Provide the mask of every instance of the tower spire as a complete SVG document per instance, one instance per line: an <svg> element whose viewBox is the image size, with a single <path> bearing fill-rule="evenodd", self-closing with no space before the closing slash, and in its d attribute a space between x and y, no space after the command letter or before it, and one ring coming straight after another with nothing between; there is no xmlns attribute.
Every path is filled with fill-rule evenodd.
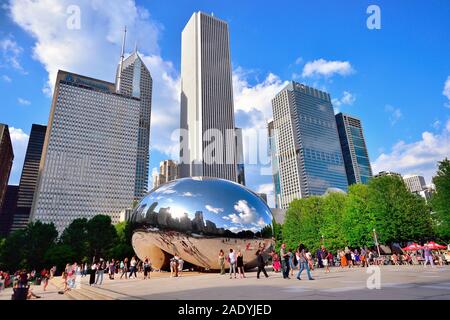
<svg viewBox="0 0 450 320"><path fill-rule="evenodd" d="M137 41L135 41L134 53L138 54L137 53L138 49Z"/></svg>
<svg viewBox="0 0 450 320"><path fill-rule="evenodd" d="M116 80L116 92L119 93L120 91L120 84L122 75L123 65L124 55L126 39L126 34L127 30L125 25L124 30L123 39L122 44L120 60L119 65L118 72Z"/></svg>

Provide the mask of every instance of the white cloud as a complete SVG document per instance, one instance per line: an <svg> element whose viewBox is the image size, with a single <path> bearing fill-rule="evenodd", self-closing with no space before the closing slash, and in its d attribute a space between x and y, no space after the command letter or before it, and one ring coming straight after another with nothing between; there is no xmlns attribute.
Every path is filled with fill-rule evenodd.
<svg viewBox="0 0 450 320"><path fill-rule="evenodd" d="M14 158L13 165L11 173L11 178L16 180L10 180L10 184L18 184L19 182L20 176L22 169L28 143L29 137L23 130L19 128L9 127L9 130L14 154Z"/></svg>
<svg viewBox="0 0 450 320"><path fill-rule="evenodd" d="M20 56L23 52L23 48L19 46L13 38L9 37L6 37L0 40L0 48L3 59L3 61L0 66L7 67L11 67L25 74L26 73L21 64L19 60Z"/></svg>
<svg viewBox="0 0 450 320"><path fill-rule="evenodd" d="M400 109L398 108L396 108L390 105L386 105L385 108L385 112L388 112L389 114L389 120L392 126L396 124L403 116L403 115Z"/></svg>
<svg viewBox="0 0 450 320"><path fill-rule="evenodd" d="M261 112L263 117L264 118L268 119L272 117L272 106L271 102L275 95L281 91L288 83L288 81L283 81L276 75L272 73L269 73L264 80L253 85L249 83L249 77L251 72L247 71L240 67L238 67L233 72L233 83L234 105L236 112L241 111L248 113ZM262 128L266 126L264 120L262 124Z"/></svg>
<svg viewBox="0 0 450 320"><path fill-rule="evenodd" d="M119 56L123 27L128 26L127 43L133 45L137 40L140 49L147 54L159 54L159 48L157 42L160 28L158 24L150 20L147 10L137 6L134 1L81 0L76 2L81 14L81 24L80 29L67 29L67 19L71 16L67 12L67 8L74 3L70 0L39 0L35 1L23 0L11 0L9 6L11 19L35 39L33 50L33 57L43 64L48 73L48 81L44 91L50 95L54 85L58 68L106 80L113 80Z"/></svg>
<svg viewBox="0 0 450 320"><path fill-rule="evenodd" d="M332 102L333 106L338 107L342 106L343 105L353 105L353 104L356 100L356 96L353 94L347 91L344 91L341 98L336 98L332 99Z"/></svg>
<svg viewBox="0 0 450 320"><path fill-rule="evenodd" d="M9 7L12 20L36 39L33 48L33 57L43 64L48 73L48 80L44 87L44 92L51 97L58 69L69 71L92 77L110 81L114 79L117 65L119 58L124 26L127 25L127 49L133 48L136 41L139 48L139 53L150 72L153 79L152 113L151 126L151 149L160 151L168 155L178 154L178 137L175 142L171 140L172 131L179 127L179 112L180 86L179 75L171 62L163 59L160 55L158 40L163 26L151 19L149 12L145 9L136 5L135 1L109 0L85 0L77 1L81 14L81 27L78 31L66 28L66 21L69 16L66 12L67 8L74 1L66 0L40 0L36 1L20 0L12 0Z"/></svg>
<svg viewBox="0 0 450 320"><path fill-rule="evenodd" d="M321 58L317 60L311 61L306 63L303 69L302 77L322 76L329 77L333 76L334 74L338 74L344 76L351 74L355 71L354 70L351 65L349 61L328 61Z"/></svg>
<svg viewBox="0 0 450 320"><path fill-rule="evenodd" d="M205 207L207 210L216 214L218 214L224 211L224 209L222 208L216 208L208 204Z"/></svg>
<svg viewBox="0 0 450 320"><path fill-rule="evenodd" d="M422 175L426 178L427 182L431 181L431 177L436 173L437 167L437 161L441 161L446 157L450 157L450 119L448 119L445 128L438 134L434 134L426 131L422 133L422 138L418 141L407 143L400 141L393 146L390 153L382 153L372 164L373 172L376 173L382 171L391 171L398 172L402 174L417 174Z"/></svg>
<svg viewBox="0 0 450 320"><path fill-rule="evenodd" d="M26 106L31 104L31 101L28 100L23 98L18 98L17 101L20 105L22 105Z"/></svg>
<svg viewBox="0 0 450 320"><path fill-rule="evenodd" d="M449 75L444 85L443 95L445 95L450 101L450 77Z"/></svg>
<svg viewBox="0 0 450 320"><path fill-rule="evenodd" d="M12 80L9 76L5 75L2 75L1 78L4 82L11 83L12 81Z"/></svg>
<svg viewBox="0 0 450 320"><path fill-rule="evenodd" d="M444 105L448 108L450 108L450 76L449 75L444 85L443 94L445 96L449 99L449 101Z"/></svg>
<svg viewBox="0 0 450 320"><path fill-rule="evenodd" d="M436 130L440 128L441 124L441 121L437 120L432 124L432 125L435 130L436 128Z"/></svg>
<svg viewBox="0 0 450 320"><path fill-rule="evenodd" d="M239 214L233 214L229 215L230 218L233 223L247 224L254 223L256 219L256 213L255 208L249 206L249 205L246 200L239 200L234 206L234 210Z"/></svg>
<svg viewBox="0 0 450 320"><path fill-rule="evenodd" d="M268 184L263 184L259 185L258 190L257 188L257 193L263 193L268 195L272 195L274 191L274 188L273 183L266 183Z"/></svg>
<svg viewBox="0 0 450 320"><path fill-rule="evenodd" d="M298 57L295 62L296 65L302 64L304 60L303 59L302 57Z"/></svg>

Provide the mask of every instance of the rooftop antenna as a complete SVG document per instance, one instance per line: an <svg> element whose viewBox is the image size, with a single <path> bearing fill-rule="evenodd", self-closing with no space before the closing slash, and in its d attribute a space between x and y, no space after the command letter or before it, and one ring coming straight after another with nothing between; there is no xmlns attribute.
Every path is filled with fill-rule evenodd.
<svg viewBox="0 0 450 320"><path fill-rule="evenodd" d="M138 54L137 53L138 49L137 41L135 41L134 53Z"/></svg>
<svg viewBox="0 0 450 320"><path fill-rule="evenodd" d="M126 35L127 30L125 25L124 30L123 39L121 53L119 67L117 79L116 84L116 92L119 93L120 91L121 80L123 68L124 52L125 49Z"/></svg>

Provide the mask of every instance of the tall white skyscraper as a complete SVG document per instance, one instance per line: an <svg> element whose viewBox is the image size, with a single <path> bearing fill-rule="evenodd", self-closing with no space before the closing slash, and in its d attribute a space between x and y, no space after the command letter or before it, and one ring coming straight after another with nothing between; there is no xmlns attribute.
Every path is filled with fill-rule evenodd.
<svg viewBox="0 0 450 320"><path fill-rule="evenodd" d="M136 174L134 194L135 200L140 200L146 193L148 189L149 167L149 148L152 98L152 78L149 71L138 54L137 47L131 55L124 59L124 53L126 30L125 30L122 48L121 58L117 69L116 78L116 90L118 93L134 97L140 99L140 108L139 131L138 148L136 164Z"/></svg>
<svg viewBox="0 0 450 320"><path fill-rule="evenodd" d="M197 176L216 177L238 182L238 176L233 97L228 26L226 22L201 12L196 12L192 16L182 32L181 91L181 121L180 125L182 132L180 139L180 177ZM187 136L182 134L187 132Z"/></svg>
<svg viewBox="0 0 450 320"><path fill-rule="evenodd" d="M114 223L119 222L121 211L132 206L134 198L140 117L141 113L141 99L117 93L115 84L62 71L58 71L39 171L38 181L31 211L31 218L46 223L53 222L60 233L76 218L90 218L98 214L110 215Z"/></svg>

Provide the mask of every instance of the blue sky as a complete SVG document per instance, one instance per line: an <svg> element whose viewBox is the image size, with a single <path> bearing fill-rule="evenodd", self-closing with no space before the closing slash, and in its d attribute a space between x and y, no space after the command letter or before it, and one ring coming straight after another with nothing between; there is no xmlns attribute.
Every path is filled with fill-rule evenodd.
<svg viewBox="0 0 450 320"><path fill-rule="evenodd" d="M271 117L271 98L291 79L329 91L336 109L359 117L362 121L374 171L391 170L407 174L423 174L428 183L436 168L436 161L450 155L450 3L446 1L377 1L352 0L348 1L223 1L108 1L104 0L84 1L51 0L43 1L12 0L3 4L0 14L0 121L13 127L13 141L16 157L10 183L18 184L28 135L33 123L47 124L56 70L62 69L106 80L113 81L119 54L123 25L129 26L127 53L132 50L136 40L142 56L154 79L150 171L177 150L176 138L170 139L171 133L179 124L179 86L181 31L193 12L199 10L210 13L229 22L236 119L237 124L247 129L256 128L264 129L265 121ZM256 191L271 191L271 176L261 173L260 166L247 166L247 185ZM381 10L381 30L369 30L366 25L367 7L375 3ZM69 16L66 9L73 3L80 8L80 29L68 29L66 23Z"/></svg>

